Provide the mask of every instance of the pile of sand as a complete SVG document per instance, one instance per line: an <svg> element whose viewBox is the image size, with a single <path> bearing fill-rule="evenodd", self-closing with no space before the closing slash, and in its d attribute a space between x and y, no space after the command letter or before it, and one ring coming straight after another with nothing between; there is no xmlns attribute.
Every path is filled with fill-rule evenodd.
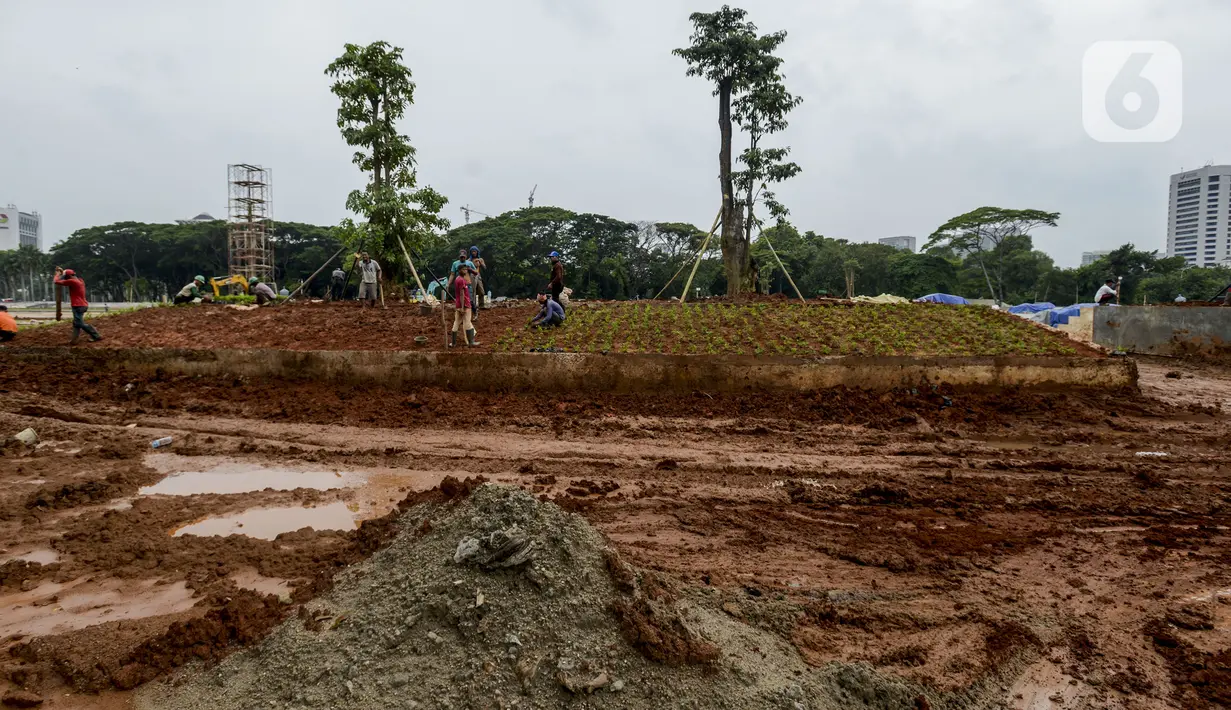
<svg viewBox="0 0 1231 710"><path fill-rule="evenodd" d="M233 655L212 669L186 671L172 681L149 684L140 692L139 708L222 710L230 708L784 708L915 708L920 691L856 665L810 669L783 640L674 593L663 580L625 565L582 518L513 488L485 484L467 498L412 506L400 519L401 533L387 548L338 576L334 589L313 601L261 643Z"/></svg>

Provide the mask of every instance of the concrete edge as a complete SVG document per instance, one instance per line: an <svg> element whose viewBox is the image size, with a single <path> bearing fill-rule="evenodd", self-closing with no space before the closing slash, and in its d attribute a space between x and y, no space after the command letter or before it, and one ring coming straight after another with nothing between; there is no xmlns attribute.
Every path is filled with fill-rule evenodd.
<svg viewBox="0 0 1231 710"><path fill-rule="evenodd" d="M440 386L470 391L691 392L699 390L732 393L779 391L808 392L843 387L880 391L921 386L988 387L1136 389L1138 376L1136 364L1125 358L1068 357L888 357L878 358L844 357L806 359L711 355L366 351L210 350L176 349L46 348L0 348L1 357L153 372L158 370L189 375L267 377L322 380L342 384L391 387Z"/></svg>

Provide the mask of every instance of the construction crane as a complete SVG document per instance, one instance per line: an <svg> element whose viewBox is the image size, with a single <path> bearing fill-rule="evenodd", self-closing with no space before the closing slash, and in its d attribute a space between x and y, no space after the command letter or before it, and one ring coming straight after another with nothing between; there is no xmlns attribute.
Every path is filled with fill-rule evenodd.
<svg viewBox="0 0 1231 710"><path fill-rule="evenodd" d="M528 201L528 206L533 209L534 203L534 197L537 190L537 183L532 190L529 196Z"/></svg>
<svg viewBox="0 0 1231 710"><path fill-rule="evenodd" d="M466 224L470 224L471 215L472 213L480 215L484 217L488 217L490 216L477 210L472 209L468 205L460 208L464 215Z"/></svg>

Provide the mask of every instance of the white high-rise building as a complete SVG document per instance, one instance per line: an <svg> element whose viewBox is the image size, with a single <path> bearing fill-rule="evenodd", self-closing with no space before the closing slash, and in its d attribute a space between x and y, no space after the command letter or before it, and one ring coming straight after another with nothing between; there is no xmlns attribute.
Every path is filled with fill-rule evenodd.
<svg viewBox="0 0 1231 710"><path fill-rule="evenodd" d="M1081 266L1086 266L1092 264L1101 258L1108 256L1111 253L1110 250L1099 250L1095 251L1082 252Z"/></svg>
<svg viewBox="0 0 1231 710"><path fill-rule="evenodd" d="M912 236L896 236L892 237L879 238L879 243L885 245L893 247L897 249L908 251L914 253L916 245L916 237Z"/></svg>
<svg viewBox="0 0 1231 710"><path fill-rule="evenodd" d="M14 250L22 246L32 246L42 252L42 223L41 216L36 212L22 212L15 206L10 204L5 207L0 207L0 250Z"/></svg>
<svg viewBox="0 0 1231 710"><path fill-rule="evenodd" d="M1204 266L1231 263L1231 164L1205 167L1172 175L1170 179L1170 187L1167 244L1167 257L1183 256L1190 266Z"/></svg>

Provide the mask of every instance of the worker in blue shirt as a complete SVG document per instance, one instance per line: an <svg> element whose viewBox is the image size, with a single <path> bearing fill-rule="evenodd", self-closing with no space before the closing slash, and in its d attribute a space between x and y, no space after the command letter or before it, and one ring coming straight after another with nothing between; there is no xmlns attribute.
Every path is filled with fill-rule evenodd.
<svg viewBox="0 0 1231 710"><path fill-rule="evenodd" d="M540 293L538 296L538 302L541 307L539 314L530 322L530 326L543 328L552 327L557 327L563 324L565 319L565 312L561 305L553 299L549 299L546 293Z"/></svg>

